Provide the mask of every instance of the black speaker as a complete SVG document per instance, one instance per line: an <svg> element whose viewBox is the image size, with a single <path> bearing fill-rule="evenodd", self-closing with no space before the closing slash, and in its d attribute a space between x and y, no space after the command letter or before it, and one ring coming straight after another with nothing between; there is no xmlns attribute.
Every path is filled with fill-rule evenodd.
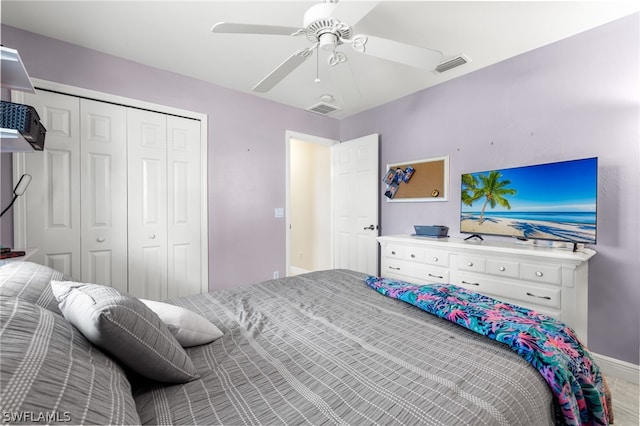
<svg viewBox="0 0 640 426"><path fill-rule="evenodd" d="M9 102L1 101L1 110L0 127L10 129L18 130L22 135L26 141L30 143L34 150L41 151L44 149L46 130L40 121L40 118L35 109L31 106Z"/></svg>

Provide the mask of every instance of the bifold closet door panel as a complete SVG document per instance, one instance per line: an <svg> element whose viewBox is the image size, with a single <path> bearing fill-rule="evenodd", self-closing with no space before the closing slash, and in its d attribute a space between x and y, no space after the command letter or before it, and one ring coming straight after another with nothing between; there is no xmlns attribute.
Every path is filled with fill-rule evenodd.
<svg viewBox="0 0 640 426"><path fill-rule="evenodd" d="M167 131L168 229L168 298L172 298L201 293L201 239L207 236L201 234L201 191L202 187L200 137L200 122L196 120L172 116L167 116Z"/></svg>
<svg viewBox="0 0 640 426"><path fill-rule="evenodd" d="M24 154L24 173L32 175L32 180L24 195L25 210L24 217L26 222L24 235L18 235L16 243L23 247L33 247L39 249L30 260L53 268L77 279L81 278L80 232L81 227L80 196L80 135L79 100L75 97L37 90L36 94L24 94L24 103L33 106L38 113L44 126L47 129L45 151Z"/></svg>
<svg viewBox="0 0 640 426"><path fill-rule="evenodd" d="M132 108L127 108L128 173L128 250L129 292L132 296L155 300L167 299L167 182L166 115Z"/></svg>
<svg viewBox="0 0 640 426"><path fill-rule="evenodd" d="M82 228L81 239L82 261L82 281L111 286L121 291L127 292L127 147L126 107L81 98L80 103L81 131L81 214Z"/></svg>

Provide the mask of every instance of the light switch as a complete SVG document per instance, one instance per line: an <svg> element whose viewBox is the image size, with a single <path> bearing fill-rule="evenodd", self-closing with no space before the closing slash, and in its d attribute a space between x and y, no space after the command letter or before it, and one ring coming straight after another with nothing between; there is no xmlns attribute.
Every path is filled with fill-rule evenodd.
<svg viewBox="0 0 640 426"><path fill-rule="evenodd" d="M275 208L275 218L283 218L284 216L284 208Z"/></svg>

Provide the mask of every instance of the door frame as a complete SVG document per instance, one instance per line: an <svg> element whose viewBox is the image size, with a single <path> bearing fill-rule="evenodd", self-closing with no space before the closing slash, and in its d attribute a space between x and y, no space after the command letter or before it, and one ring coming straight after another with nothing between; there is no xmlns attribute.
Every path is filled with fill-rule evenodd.
<svg viewBox="0 0 640 426"><path fill-rule="evenodd" d="M205 114L121 96L35 78L31 78L34 87L63 94L105 102L119 104L124 106L154 111L165 114L175 115L200 121L201 168L204 177L202 181L200 194L201 202L201 228L203 237L201 241L201 290L204 294L209 291L209 259L208 250L209 246L208 235L208 165L208 116ZM25 214L26 208L24 197L18 197L14 209L14 244L18 247L23 247L26 240L26 218ZM39 155L36 153L13 153L13 178L16 183L25 171L25 155ZM23 104L24 96L21 91L11 90L11 100Z"/></svg>
<svg viewBox="0 0 640 426"><path fill-rule="evenodd" d="M316 144L330 147L339 143L341 141L287 130L285 132L285 150L286 154L285 181L286 194L285 203L286 254L285 275L290 277L291 273L291 215L292 211L291 200L291 169L290 160L291 140L294 139ZM333 215L330 216L330 248L331 268L334 264L334 255L333 232L334 226L333 219ZM333 210L333 178L330 187L331 194L330 198L331 204L328 209ZM330 169L330 173L334 172Z"/></svg>

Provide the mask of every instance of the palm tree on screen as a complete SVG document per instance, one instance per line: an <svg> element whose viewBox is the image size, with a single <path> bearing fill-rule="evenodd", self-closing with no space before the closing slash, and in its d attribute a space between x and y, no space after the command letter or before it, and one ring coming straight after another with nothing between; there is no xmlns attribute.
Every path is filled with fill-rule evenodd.
<svg viewBox="0 0 640 426"><path fill-rule="evenodd" d="M462 174L462 181L461 202L465 205L470 206L480 197L477 192L477 188L478 182L476 178L471 174Z"/></svg>
<svg viewBox="0 0 640 426"><path fill-rule="evenodd" d="M507 179L501 180L502 176L498 171L492 171L487 175L479 175L478 177L480 186L475 187L472 193L472 202L485 196L485 200L482 207L479 219L481 225L484 221L484 214L488 204L492 209L499 205L509 210L511 209L510 202L504 197L513 196L518 192L514 189L506 187L511 184L511 181Z"/></svg>

